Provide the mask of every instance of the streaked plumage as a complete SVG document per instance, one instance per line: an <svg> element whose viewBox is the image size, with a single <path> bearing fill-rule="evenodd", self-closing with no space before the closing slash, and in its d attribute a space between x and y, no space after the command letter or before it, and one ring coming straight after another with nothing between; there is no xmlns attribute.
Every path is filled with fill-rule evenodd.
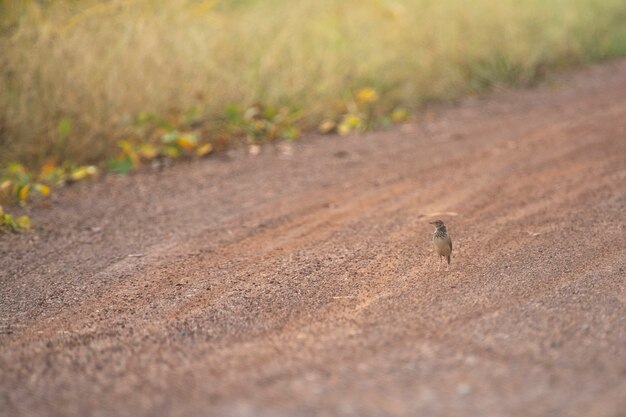
<svg viewBox="0 0 626 417"><path fill-rule="evenodd" d="M440 261L444 258L446 258L448 264L447 268L448 270L451 260L452 246L452 242L450 237L447 232L445 224L440 220L436 220L436 221L429 223L435 226L435 231L433 235L433 243L436 253L440 256Z"/></svg>

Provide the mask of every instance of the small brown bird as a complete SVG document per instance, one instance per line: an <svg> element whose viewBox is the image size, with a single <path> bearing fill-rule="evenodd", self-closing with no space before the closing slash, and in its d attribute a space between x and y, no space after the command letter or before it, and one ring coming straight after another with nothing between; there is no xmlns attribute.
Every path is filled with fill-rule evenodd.
<svg viewBox="0 0 626 417"><path fill-rule="evenodd" d="M435 231L433 237L433 242L436 252L440 258L440 263L438 267L438 271L440 268L441 262L444 257L447 259L447 263L446 270L449 270L450 260L451 262L452 242L450 236L448 235L446 227L443 221L438 220L428 223L435 226Z"/></svg>

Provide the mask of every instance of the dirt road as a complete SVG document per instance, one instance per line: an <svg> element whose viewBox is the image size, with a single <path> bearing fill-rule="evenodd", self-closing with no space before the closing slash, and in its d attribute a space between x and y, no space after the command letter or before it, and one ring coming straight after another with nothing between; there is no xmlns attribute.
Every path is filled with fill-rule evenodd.
<svg viewBox="0 0 626 417"><path fill-rule="evenodd" d="M293 145L266 146L258 156L239 151L157 172L144 172L129 178L108 177L93 184L80 184L57 193L51 208L35 207L31 213L39 227L34 234L2 236L0 246L0 416L528 416L624 416L626 412L626 60L577 71L532 91L503 92L444 108L398 130L351 137L309 137ZM446 220L455 245L450 272L439 271L431 246L432 227L426 222L436 217Z"/></svg>

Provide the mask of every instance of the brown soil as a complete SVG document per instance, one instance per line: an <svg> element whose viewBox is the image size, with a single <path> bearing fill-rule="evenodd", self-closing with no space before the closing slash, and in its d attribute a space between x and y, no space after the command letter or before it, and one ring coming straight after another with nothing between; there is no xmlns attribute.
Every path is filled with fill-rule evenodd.
<svg viewBox="0 0 626 417"><path fill-rule="evenodd" d="M0 248L0 415L5 416L336 416L624 416L626 404L626 60L574 72L535 90L499 93L438 110L401 129L352 137L309 137L293 145L266 146L258 156L237 151L158 172L144 172L128 178L111 177L58 191L51 206L30 209L38 227L36 233L2 236ZM437 271L437 259L431 248L432 218L446 220L455 245L451 272Z"/></svg>

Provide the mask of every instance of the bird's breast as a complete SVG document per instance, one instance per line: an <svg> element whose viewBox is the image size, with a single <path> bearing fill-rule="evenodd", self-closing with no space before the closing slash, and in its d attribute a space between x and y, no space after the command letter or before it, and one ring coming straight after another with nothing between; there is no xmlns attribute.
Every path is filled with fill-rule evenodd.
<svg viewBox="0 0 626 417"><path fill-rule="evenodd" d="M439 254L443 256L449 255L451 251L450 242L450 238L448 237L443 238L441 237L437 237L435 236L433 240L434 245L438 253Z"/></svg>

